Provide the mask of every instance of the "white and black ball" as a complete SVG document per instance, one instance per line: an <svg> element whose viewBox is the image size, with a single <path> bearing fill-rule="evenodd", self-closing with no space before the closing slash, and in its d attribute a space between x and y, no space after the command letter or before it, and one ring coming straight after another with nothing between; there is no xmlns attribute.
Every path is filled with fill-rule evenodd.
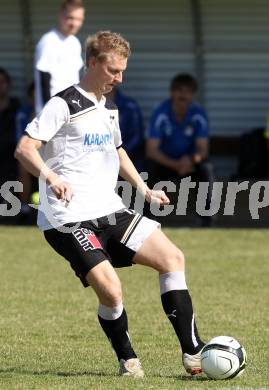
<svg viewBox="0 0 269 390"><path fill-rule="evenodd" d="M218 380L223 379L229 379L234 378L241 375L245 369L247 358L246 352L244 348L237 340L232 337L226 336L219 336L212 339L207 343L203 349L201 356L201 363L202 369L209 378Z"/></svg>

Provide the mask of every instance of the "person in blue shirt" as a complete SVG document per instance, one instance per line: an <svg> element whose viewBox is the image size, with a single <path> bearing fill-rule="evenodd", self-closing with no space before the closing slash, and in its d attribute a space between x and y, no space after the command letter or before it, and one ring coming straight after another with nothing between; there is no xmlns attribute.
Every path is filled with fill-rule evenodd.
<svg viewBox="0 0 269 390"><path fill-rule="evenodd" d="M119 111L119 121L121 132L123 144L125 150L139 172L141 172L144 168L144 154L145 156L144 147L145 142L144 135L144 129L143 118L141 110L137 102L132 98L124 94L116 87L109 95L109 96L114 102L117 106Z"/></svg>
<svg viewBox="0 0 269 390"><path fill-rule="evenodd" d="M21 137L25 134L25 131L26 127L30 121L34 118L35 114L34 104L35 94L35 89L33 81L28 87L27 92L28 102L19 108L16 115L16 137L17 143Z"/></svg>
<svg viewBox="0 0 269 390"><path fill-rule="evenodd" d="M167 180L178 181L178 179L191 175L195 181L210 182L207 200L207 207L209 204L212 192L213 178L212 167L208 160L209 142L209 128L207 115L204 109L198 104L194 102L194 96L198 88L195 78L188 74L178 74L172 79L170 87L170 98L161 103L153 112L151 117L147 134L147 143L146 147L147 151L149 176L154 184L162 180ZM211 217L202 217L201 221L203 226L207 226L211 225L212 221Z"/></svg>

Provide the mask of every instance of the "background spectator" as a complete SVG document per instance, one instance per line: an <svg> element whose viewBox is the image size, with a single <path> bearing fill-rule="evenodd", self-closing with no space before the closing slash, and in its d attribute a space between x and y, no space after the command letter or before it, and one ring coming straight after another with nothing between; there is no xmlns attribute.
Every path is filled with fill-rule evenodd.
<svg viewBox="0 0 269 390"><path fill-rule="evenodd" d="M137 102L132 98L122 93L118 88L114 88L108 96L110 98L114 101L118 108L119 112L119 120L123 144L123 146L127 153L139 172L143 171L144 167L144 149L145 144L144 133L144 127L142 113L140 108Z"/></svg>
<svg viewBox="0 0 269 390"><path fill-rule="evenodd" d="M154 111L151 117L147 137L147 155L149 159L148 170L149 168L149 178L154 184L162 180L173 180L177 183L181 177L192 175L193 180L210 182L207 204L208 207L210 199L213 181L212 166L208 161L209 141L209 131L207 115L202 107L193 101L195 92L197 91L197 82L191 75L185 74L179 74L172 79L170 87L170 98L161 103ZM210 217L202 217L202 225L206 226L210 225L212 221Z"/></svg>
<svg viewBox="0 0 269 390"><path fill-rule="evenodd" d="M26 127L28 123L34 119L35 115L35 86L33 82L29 85L29 86L27 90L27 102L18 109L16 117L16 141L18 142L21 137L24 133Z"/></svg>
<svg viewBox="0 0 269 390"><path fill-rule="evenodd" d="M266 126L263 136L264 134L264 137L266 141L265 143L266 143L267 156L269 155L269 110L267 113L266 122ZM267 157L267 164L266 169L267 175L268 177L269 169L269 158Z"/></svg>
<svg viewBox="0 0 269 390"><path fill-rule="evenodd" d="M37 180L18 162L18 179L23 185L23 192L19 194L21 202L21 210L19 218L19 222L22 224L28 224L34 223L34 209L28 206L32 192L37 190ZM31 83L28 88L27 94L28 96L28 102L19 109L16 116L16 137L17 143L21 137L24 133L25 129L29 122L31 122L35 115L35 88L34 83Z"/></svg>
<svg viewBox="0 0 269 390"><path fill-rule="evenodd" d="M65 0L62 4L59 11L57 28L51 30L42 36L36 47L35 58L35 74L36 96L36 114L39 113L44 105L49 99L52 96L71 85L79 82L79 72L83 65L83 61L81 57L81 46L79 41L75 36L82 26L84 19L84 9L82 0Z"/></svg>
<svg viewBox="0 0 269 390"><path fill-rule="evenodd" d="M16 113L19 107L19 100L16 98L10 96L11 79L10 76L6 70L0 67L0 187L7 181L17 179L17 164L14 155L13 157L16 145Z"/></svg>
<svg viewBox="0 0 269 390"><path fill-rule="evenodd" d="M236 175L232 175L232 180L253 179L264 179L268 177L269 171L269 141L267 130L263 128L256 128L246 132L241 135L239 139L239 143L238 164L237 171Z"/></svg>

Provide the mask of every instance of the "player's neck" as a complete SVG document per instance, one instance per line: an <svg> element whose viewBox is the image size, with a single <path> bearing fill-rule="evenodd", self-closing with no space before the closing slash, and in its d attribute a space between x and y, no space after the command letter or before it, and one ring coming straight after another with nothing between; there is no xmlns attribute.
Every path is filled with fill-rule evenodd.
<svg viewBox="0 0 269 390"><path fill-rule="evenodd" d="M94 82L91 82L85 75L80 82L79 85L86 93L88 96L89 94L89 98L93 97L99 102L102 98L103 94L102 93L97 87Z"/></svg>

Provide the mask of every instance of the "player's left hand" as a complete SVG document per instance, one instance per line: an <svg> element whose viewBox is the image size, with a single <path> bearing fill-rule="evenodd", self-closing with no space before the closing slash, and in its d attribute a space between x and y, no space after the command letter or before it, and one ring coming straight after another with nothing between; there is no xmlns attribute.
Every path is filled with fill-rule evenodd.
<svg viewBox="0 0 269 390"><path fill-rule="evenodd" d="M150 203L156 203L160 205L165 205L170 203L170 201L168 197L166 195L164 191L160 190L151 190L146 193L146 200Z"/></svg>

